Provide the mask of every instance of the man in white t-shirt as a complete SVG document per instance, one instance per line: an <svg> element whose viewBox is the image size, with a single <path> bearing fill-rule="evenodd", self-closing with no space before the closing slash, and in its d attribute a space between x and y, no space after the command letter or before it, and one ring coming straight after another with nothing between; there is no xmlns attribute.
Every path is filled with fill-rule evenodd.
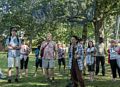
<svg viewBox="0 0 120 87"><path fill-rule="evenodd" d="M54 80L54 69L55 65L56 51L56 44L53 40L52 42L52 37L51 33L48 33L47 36L46 41L43 41L41 45L40 52L44 53L42 54L44 55L40 57L42 57L42 66L45 71L45 76L47 80L51 80L51 78L53 82Z"/></svg>
<svg viewBox="0 0 120 87"><path fill-rule="evenodd" d="M99 72L99 68L101 62L102 70L102 75L105 76L105 51L106 53L105 49L104 40L101 36L99 39L99 43L98 43L96 48L97 48L96 62L96 74L97 76Z"/></svg>

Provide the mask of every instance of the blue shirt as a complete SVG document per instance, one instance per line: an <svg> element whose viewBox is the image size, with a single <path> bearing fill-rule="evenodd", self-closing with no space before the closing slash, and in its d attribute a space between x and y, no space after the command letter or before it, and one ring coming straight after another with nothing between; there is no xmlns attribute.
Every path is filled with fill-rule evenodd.
<svg viewBox="0 0 120 87"><path fill-rule="evenodd" d="M40 53L40 51L37 47L35 50L35 57L38 58Z"/></svg>

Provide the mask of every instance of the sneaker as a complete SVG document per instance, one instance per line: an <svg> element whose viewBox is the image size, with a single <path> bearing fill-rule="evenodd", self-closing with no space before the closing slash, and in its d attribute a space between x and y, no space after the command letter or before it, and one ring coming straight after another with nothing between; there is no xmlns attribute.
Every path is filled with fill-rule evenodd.
<svg viewBox="0 0 120 87"><path fill-rule="evenodd" d="M36 75L35 73L33 77L37 77L37 73Z"/></svg>
<svg viewBox="0 0 120 87"><path fill-rule="evenodd" d="M95 80L91 79L91 83L92 82Z"/></svg>
<svg viewBox="0 0 120 87"><path fill-rule="evenodd" d="M97 75L98 75L98 73L94 74Z"/></svg>
<svg viewBox="0 0 120 87"><path fill-rule="evenodd" d="M11 79L8 79L8 83L11 83Z"/></svg>
<svg viewBox="0 0 120 87"><path fill-rule="evenodd" d="M21 76L20 74L20 78L23 78L22 74Z"/></svg>
<svg viewBox="0 0 120 87"><path fill-rule="evenodd" d="M56 80L51 80L52 83L56 82L54 81Z"/></svg>
<svg viewBox="0 0 120 87"><path fill-rule="evenodd" d="M46 78L45 82L46 82L50 81L50 78Z"/></svg>
<svg viewBox="0 0 120 87"><path fill-rule="evenodd" d="M55 82L55 80L53 76L51 82Z"/></svg>
<svg viewBox="0 0 120 87"><path fill-rule="evenodd" d="M52 80L55 80L54 76L53 78L52 76Z"/></svg>
<svg viewBox="0 0 120 87"><path fill-rule="evenodd" d="M113 78L112 81L115 82L116 80L117 79Z"/></svg>
<svg viewBox="0 0 120 87"><path fill-rule="evenodd" d="M28 76L29 75L25 75L26 79Z"/></svg>
<svg viewBox="0 0 120 87"><path fill-rule="evenodd" d="M17 77L15 80L15 82L19 82Z"/></svg>
<svg viewBox="0 0 120 87"><path fill-rule="evenodd" d="M105 76L105 74L101 74L104 76Z"/></svg>

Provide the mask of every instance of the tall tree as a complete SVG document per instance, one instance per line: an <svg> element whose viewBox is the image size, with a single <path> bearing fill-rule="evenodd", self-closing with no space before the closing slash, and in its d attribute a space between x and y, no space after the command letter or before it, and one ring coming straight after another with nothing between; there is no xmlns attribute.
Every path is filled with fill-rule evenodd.
<svg viewBox="0 0 120 87"><path fill-rule="evenodd" d="M99 37L104 37L104 31L103 24L104 26L104 21L107 16L114 15L118 14L120 11L120 0L95 0L95 5L96 3L95 9L94 18L93 22L95 30L95 39L97 43L99 41Z"/></svg>

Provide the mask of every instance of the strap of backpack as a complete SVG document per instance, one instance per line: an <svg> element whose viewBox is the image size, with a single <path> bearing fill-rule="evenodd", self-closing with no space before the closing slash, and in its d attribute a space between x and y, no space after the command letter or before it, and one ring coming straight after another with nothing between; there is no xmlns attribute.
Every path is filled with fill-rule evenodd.
<svg viewBox="0 0 120 87"><path fill-rule="evenodd" d="M11 40L11 35L9 38L8 36L9 44ZM18 36L17 39L17 40L19 46L19 41L20 43Z"/></svg>

